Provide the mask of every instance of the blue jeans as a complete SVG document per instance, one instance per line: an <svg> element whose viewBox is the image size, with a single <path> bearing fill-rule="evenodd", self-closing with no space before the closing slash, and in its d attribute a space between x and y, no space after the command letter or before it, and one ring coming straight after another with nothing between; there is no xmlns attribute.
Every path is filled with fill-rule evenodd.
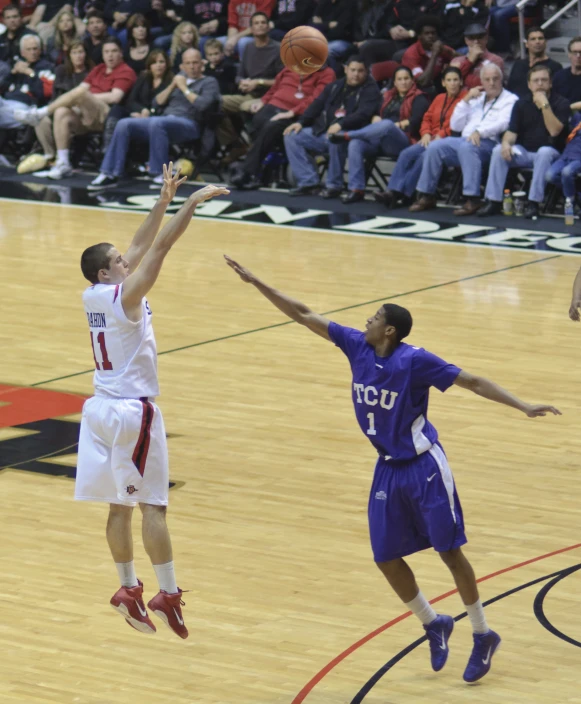
<svg viewBox="0 0 581 704"><path fill-rule="evenodd" d="M367 157L380 155L397 156L410 144L408 136L390 120L382 120L358 130L346 132L350 138L348 150L349 175L348 182L349 190L364 190L366 184L365 161Z"/></svg>
<svg viewBox="0 0 581 704"><path fill-rule="evenodd" d="M16 109L25 110L30 108L30 106L19 101L10 100L6 100L0 97L0 129L17 129L23 127L23 123L14 118L14 110Z"/></svg>
<svg viewBox="0 0 581 704"><path fill-rule="evenodd" d="M421 174L416 188L422 193L433 195L436 191L443 167L448 166L460 167L463 175L463 195L470 197L479 197L482 178L482 166L489 161L492 152L497 143L490 139L482 139L479 147L475 146L464 137L449 137L432 142L427 147Z"/></svg>
<svg viewBox="0 0 581 704"><path fill-rule="evenodd" d="M326 188L342 190L343 186L343 170L347 155L347 141L343 144L333 144L329 142L325 133L318 136L314 135L311 127L304 128L298 133L285 136L284 141L286 151L290 166L296 178L299 187L315 186L319 184L319 178L316 166L308 152L313 152L317 154L328 154L329 162L326 180Z"/></svg>
<svg viewBox="0 0 581 704"><path fill-rule="evenodd" d="M516 1L515 4L502 7L494 6L490 7L490 33L495 40L495 53L510 51L511 31L510 19L517 16Z"/></svg>
<svg viewBox="0 0 581 704"><path fill-rule="evenodd" d="M551 165L548 170L545 177L547 182L555 184L561 187L565 197L574 199L576 194L576 178L581 172L581 160L570 160L566 158L560 158Z"/></svg>
<svg viewBox="0 0 581 704"><path fill-rule="evenodd" d="M132 139L144 143L149 142L149 170L151 175L157 175L162 173L164 164L168 162L170 144L178 144L197 139L200 133L198 125L190 119L171 116L144 118L124 118L117 123L114 133L101 165L100 171L109 176L121 177L124 173L126 157Z"/></svg>
<svg viewBox="0 0 581 704"><path fill-rule="evenodd" d="M501 145L497 145L493 150L490 165L485 194L486 198L491 201L502 202L504 188L507 175L510 168L533 168L533 174L528 197L529 201L540 203L544 200L546 179L546 175L550 166L559 156L558 151L550 146L541 147L537 152L528 152L523 147L515 146L517 153L513 154L510 163L501 156Z"/></svg>
<svg viewBox="0 0 581 704"><path fill-rule="evenodd" d="M426 151L425 147L418 143L405 148L400 154L395 167L390 177L388 186L390 190L400 193L406 196L411 197L415 191L419 180Z"/></svg>
<svg viewBox="0 0 581 704"><path fill-rule="evenodd" d="M344 40L334 40L329 42L329 56L334 59L339 60L345 57L345 56L350 50L355 48L351 42Z"/></svg>

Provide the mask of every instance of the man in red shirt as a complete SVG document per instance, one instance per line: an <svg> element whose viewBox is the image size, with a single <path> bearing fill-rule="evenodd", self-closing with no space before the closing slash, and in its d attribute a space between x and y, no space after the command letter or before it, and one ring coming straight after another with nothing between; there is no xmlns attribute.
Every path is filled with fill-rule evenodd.
<svg viewBox="0 0 581 704"><path fill-rule="evenodd" d="M275 6L276 0L230 0L228 8L228 38L224 48L224 52L228 57L237 52L241 61L245 45L253 41L251 30L251 17L257 12L264 12L269 19Z"/></svg>
<svg viewBox="0 0 581 704"><path fill-rule="evenodd" d="M504 75L504 63L502 58L492 53L487 50L488 36L488 32L486 28L479 24L471 24L466 27L464 34L468 52L466 56L454 58L450 64L459 68L462 74L464 83L464 87L468 90L477 86L481 86L480 73L483 67L491 63L498 65Z"/></svg>
<svg viewBox="0 0 581 704"><path fill-rule="evenodd" d="M326 85L336 80L335 72L327 66L314 73L303 77L285 67L277 76L274 84L264 96L253 101L250 106L250 112L254 113L251 128L254 140L240 171L231 178L231 183L235 188L257 189L261 184L258 174L263 159L282 136L286 127L295 121L295 117L302 115L305 110L322 92Z"/></svg>
<svg viewBox="0 0 581 704"><path fill-rule="evenodd" d="M415 81L419 88L426 90L439 84L439 80L443 70L455 56L455 52L452 48L447 46L439 39L441 26L441 20L435 16L426 15L417 22L415 29L418 40L405 51L402 58L402 65L410 68Z"/></svg>
<svg viewBox="0 0 581 704"><path fill-rule="evenodd" d="M57 162L46 174L49 178L56 179L64 178L72 173L69 157L70 142L75 135L103 131L106 119L111 105L118 104L132 87L136 80L136 74L123 60L122 48L118 38L108 38L103 45L103 63L95 67L78 87L62 95L49 105L40 109L35 108L25 111L15 111L15 118L27 124L37 126L44 116L53 116L53 130L57 151Z"/></svg>

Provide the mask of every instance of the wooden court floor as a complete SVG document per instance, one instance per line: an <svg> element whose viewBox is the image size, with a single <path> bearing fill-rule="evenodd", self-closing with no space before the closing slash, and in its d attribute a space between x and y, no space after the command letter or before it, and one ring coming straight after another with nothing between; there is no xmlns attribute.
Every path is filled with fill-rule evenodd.
<svg viewBox="0 0 581 704"><path fill-rule="evenodd" d="M438 704L483 702L546 704L581 701L579 681L581 647L581 572L568 570L581 563L579 467L580 455L581 330L567 316L572 281L581 257L363 237L197 219L172 252L150 298L160 355L161 406L168 431L172 482L170 517L179 582L185 594L189 640L182 642L165 628L150 638L130 630L107 605L118 584L104 538L105 506L72 502L73 480L16 468L0 471L2 506L2 566L0 582L0 704L302 704ZM458 622L445 671L432 673L426 643L399 657L424 632L389 590L370 559L365 510L375 455L355 425L350 399L348 364L338 349L286 320L224 265L221 254L229 253L267 280L311 305L339 322L357 327L389 296L411 309L416 323L410 340L471 371L490 377L530 401L555 403L564 416L532 420L454 387L444 395L432 392L431 414L449 456L463 504L469 539L467 552L482 582L482 598L490 601L488 620L504 639L490 676L472 688L461 680L472 640L467 619ZM0 383L4 384L3 411L12 401L9 386L90 395L92 356L80 298L84 285L78 265L82 248L104 239L124 248L143 215L0 201ZM428 550L410 559L424 593L434 599L453 590L452 580L434 552ZM149 596L156 591L155 577L142 548L135 523L137 571ZM455 594L442 597L437 607L455 616L463 612ZM0 443L24 435L22 428L0 427ZM370 679L391 662L372 688ZM58 459L74 467L74 454ZM65 423L78 423L78 414L65 417Z"/></svg>

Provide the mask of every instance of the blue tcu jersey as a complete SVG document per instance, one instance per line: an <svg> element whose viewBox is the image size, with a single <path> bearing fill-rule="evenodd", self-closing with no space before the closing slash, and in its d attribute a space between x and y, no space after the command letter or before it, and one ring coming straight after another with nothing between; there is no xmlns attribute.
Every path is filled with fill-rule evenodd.
<svg viewBox="0 0 581 704"><path fill-rule="evenodd" d="M353 376L352 396L357 420L362 430L380 455L387 459L400 460L409 460L429 450L439 437L436 429L427 419L429 389L432 385L443 392L453 384L461 369L422 349L401 342L389 357L379 357L372 346L366 342L364 333L332 322L329 327L330 338L345 354L349 360Z"/></svg>

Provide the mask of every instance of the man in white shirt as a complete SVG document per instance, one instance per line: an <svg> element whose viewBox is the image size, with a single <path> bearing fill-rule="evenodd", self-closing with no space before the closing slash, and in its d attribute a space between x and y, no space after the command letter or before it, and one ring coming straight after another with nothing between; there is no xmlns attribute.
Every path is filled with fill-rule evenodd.
<svg viewBox="0 0 581 704"><path fill-rule="evenodd" d="M502 134L508 127L513 106L519 97L503 88L503 74L496 64L488 64L482 69L481 76L482 86L472 88L457 105L452 116L450 124L453 131L461 133L461 137L449 137L431 142L427 149L418 185L419 198L410 208L410 212L418 212L436 207L436 190L443 166L455 166L461 168L463 176L463 194L466 198L465 205L454 211L454 215L472 215L483 205L480 197L482 166L490 161L492 151L499 142Z"/></svg>

